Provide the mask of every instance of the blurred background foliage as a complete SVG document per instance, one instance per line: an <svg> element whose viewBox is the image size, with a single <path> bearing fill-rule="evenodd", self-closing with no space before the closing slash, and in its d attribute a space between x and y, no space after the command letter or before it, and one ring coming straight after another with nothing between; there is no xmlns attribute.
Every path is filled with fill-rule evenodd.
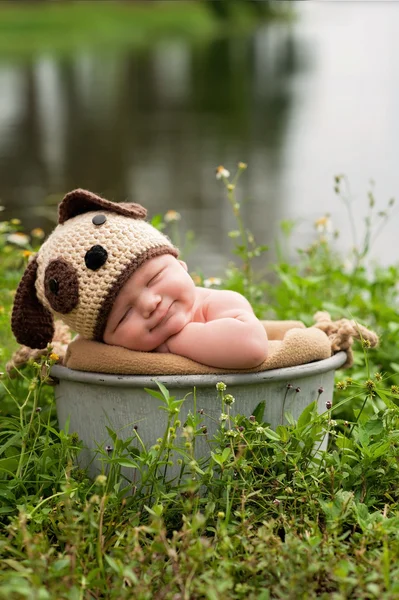
<svg viewBox="0 0 399 600"><path fill-rule="evenodd" d="M111 43L140 45L154 41L154 37L161 35L176 35L205 36L217 33L222 33L228 28L243 30L263 20L273 18L282 13L282 6L269 0L202 0L192 1L180 0L176 2L165 0L131 0L107 2L78 2L71 0L55 0L23 1L16 0L2 3L0 7L0 53L22 53L48 48L66 51L76 49L76 45L86 45L90 43Z"/></svg>

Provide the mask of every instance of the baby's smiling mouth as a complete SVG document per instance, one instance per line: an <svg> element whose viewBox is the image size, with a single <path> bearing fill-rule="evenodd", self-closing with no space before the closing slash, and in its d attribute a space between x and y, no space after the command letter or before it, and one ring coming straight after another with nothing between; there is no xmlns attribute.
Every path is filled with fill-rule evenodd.
<svg viewBox="0 0 399 600"><path fill-rule="evenodd" d="M157 319L156 323L151 329L151 331L156 328L163 324L167 321L169 316L169 312L171 308L174 303L174 300L168 307L166 310L162 308L162 312L159 308L159 314L157 314ZM158 309L154 312L158 313Z"/></svg>

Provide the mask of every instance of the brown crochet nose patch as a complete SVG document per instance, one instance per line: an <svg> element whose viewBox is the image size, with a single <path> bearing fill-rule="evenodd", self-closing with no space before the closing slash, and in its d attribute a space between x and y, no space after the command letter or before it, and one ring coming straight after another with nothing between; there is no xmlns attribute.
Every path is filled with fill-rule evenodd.
<svg viewBox="0 0 399 600"><path fill-rule="evenodd" d="M45 271L44 283L45 295L51 307L57 312L62 314L66 314L72 311L77 305L79 301L79 285L78 276L75 268L66 261L60 258L50 262Z"/></svg>

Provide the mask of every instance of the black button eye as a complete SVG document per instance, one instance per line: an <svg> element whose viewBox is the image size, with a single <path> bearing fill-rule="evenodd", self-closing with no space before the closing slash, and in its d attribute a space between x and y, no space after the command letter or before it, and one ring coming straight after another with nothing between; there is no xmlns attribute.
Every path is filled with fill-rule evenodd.
<svg viewBox="0 0 399 600"><path fill-rule="evenodd" d="M51 279L50 279L48 283L50 291L54 294L57 295L57 294L59 290L59 284L57 280L53 278Z"/></svg>
<svg viewBox="0 0 399 600"><path fill-rule="evenodd" d="M100 245L95 245L86 253L85 258L85 263L88 268L95 271L105 264L108 257L107 251Z"/></svg>
<svg viewBox="0 0 399 600"><path fill-rule="evenodd" d="M103 214L98 214L93 217L92 222L95 225L100 225L106 222L106 216Z"/></svg>

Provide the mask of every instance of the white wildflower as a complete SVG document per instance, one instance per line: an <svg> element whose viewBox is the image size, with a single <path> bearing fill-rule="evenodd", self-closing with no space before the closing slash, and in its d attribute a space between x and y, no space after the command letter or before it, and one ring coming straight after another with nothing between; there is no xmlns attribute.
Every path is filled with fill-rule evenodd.
<svg viewBox="0 0 399 600"><path fill-rule="evenodd" d="M204 287L208 288L216 286L220 286L222 284L222 280L219 278L215 277L211 277L206 279L205 279L203 283Z"/></svg>
<svg viewBox="0 0 399 600"><path fill-rule="evenodd" d="M16 233L12 233L7 236L7 242L20 246L25 246L30 243L29 242L29 237L25 234L17 232Z"/></svg>
<svg viewBox="0 0 399 600"><path fill-rule="evenodd" d="M177 221L181 220L181 214L178 212L174 210L168 210L165 215L164 218L165 222L168 223Z"/></svg>
<svg viewBox="0 0 399 600"><path fill-rule="evenodd" d="M105 475L101 474L97 476L95 480L95 483L101 486L105 486L106 482L107 482L107 478Z"/></svg>
<svg viewBox="0 0 399 600"><path fill-rule="evenodd" d="M226 179L230 177L230 172L222 166L218 166L216 169L216 178L219 179L226 178Z"/></svg>
<svg viewBox="0 0 399 600"><path fill-rule="evenodd" d="M330 218L329 215L324 215L326 216L321 217L315 221L314 225L318 233L322 233L331 232L332 230L332 223Z"/></svg>
<svg viewBox="0 0 399 600"><path fill-rule="evenodd" d="M224 396L224 400L227 405L231 405L234 404L235 400L235 399L231 394L227 394Z"/></svg>

